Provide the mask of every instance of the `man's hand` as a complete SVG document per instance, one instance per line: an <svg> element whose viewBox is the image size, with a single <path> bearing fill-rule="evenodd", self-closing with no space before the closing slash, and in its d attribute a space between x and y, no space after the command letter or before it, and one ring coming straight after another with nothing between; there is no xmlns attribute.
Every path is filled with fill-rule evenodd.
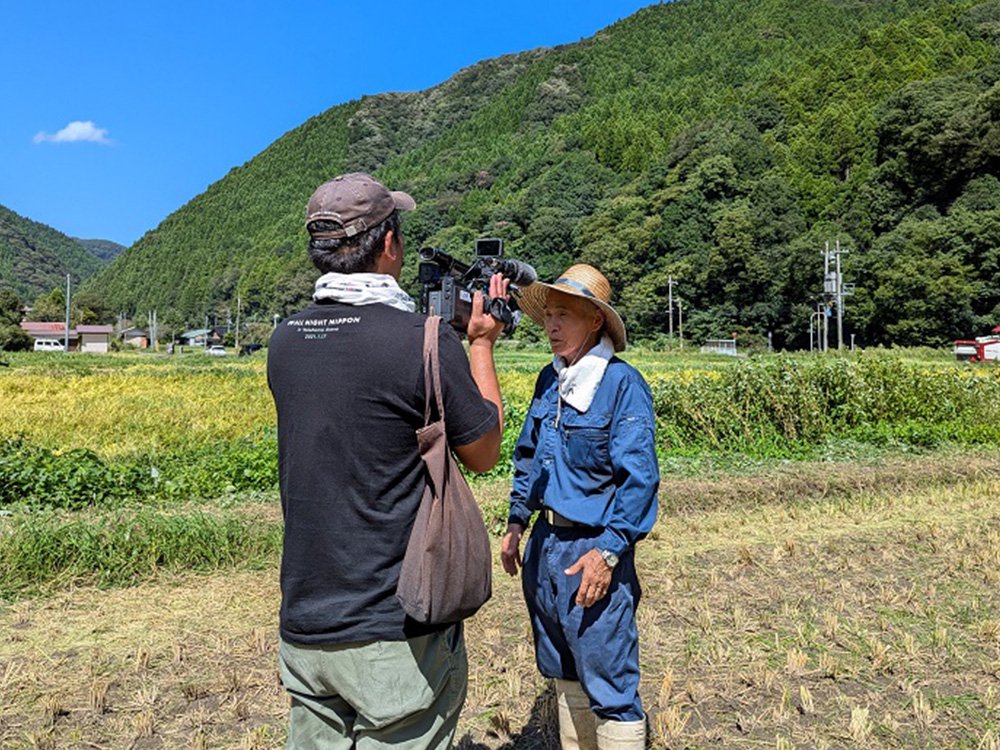
<svg viewBox="0 0 1000 750"><path fill-rule="evenodd" d="M516 576L519 568L523 565L519 547L522 533L524 529L520 524L514 523L509 523L507 532L502 541L500 554L503 568L510 576Z"/></svg>
<svg viewBox="0 0 1000 750"><path fill-rule="evenodd" d="M576 563L564 571L567 576L572 576L582 571L583 574L576 598L576 604L585 608L591 606L600 600L607 594L612 578L612 570L607 564L597 549L592 549L579 558Z"/></svg>
<svg viewBox="0 0 1000 750"><path fill-rule="evenodd" d="M467 335L471 346L479 342L485 343L492 346L503 330L504 324L491 316L488 312L484 311L484 296L481 291L476 291L473 298L471 316L467 328ZM500 297L507 300L509 281L500 274L494 274L490 279L489 297L494 298Z"/></svg>

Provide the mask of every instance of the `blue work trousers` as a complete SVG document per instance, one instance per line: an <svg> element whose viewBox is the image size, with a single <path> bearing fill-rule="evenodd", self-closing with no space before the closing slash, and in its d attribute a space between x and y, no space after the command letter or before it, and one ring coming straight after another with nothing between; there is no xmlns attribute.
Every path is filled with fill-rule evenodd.
<svg viewBox="0 0 1000 750"><path fill-rule="evenodd" d="M594 547L602 529L553 527L541 517L533 529L524 553L522 583L533 631L538 669L545 677L579 681L589 698L593 711L601 718L622 721L642 721L644 714L638 692L639 681L638 634L635 615L641 592L635 570L633 550L626 550L614 570L608 593L591 607L583 608L574 602L583 574L568 576L563 572Z"/></svg>

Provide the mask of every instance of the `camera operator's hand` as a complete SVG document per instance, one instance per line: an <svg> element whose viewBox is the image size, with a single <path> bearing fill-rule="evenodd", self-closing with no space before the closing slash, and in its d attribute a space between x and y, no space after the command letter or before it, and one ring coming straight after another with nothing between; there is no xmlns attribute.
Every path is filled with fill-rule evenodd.
<svg viewBox="0 0 1000 750"><path fill-rule="evenodd" d="M504 327L503 322L496 319L484 310L485 298L481 291L477 291L474 295L471 315L467 329L467 335L471 346L478 341L487 342L491 345L498 338ZM489 294L490 298L508 298L509 281L500 274L494 274L490 279L490 285Z"/></svg>

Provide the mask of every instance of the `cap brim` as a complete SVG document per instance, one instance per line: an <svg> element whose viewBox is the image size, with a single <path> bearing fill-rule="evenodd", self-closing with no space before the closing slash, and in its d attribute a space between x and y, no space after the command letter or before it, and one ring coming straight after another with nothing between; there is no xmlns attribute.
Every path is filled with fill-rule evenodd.
<svg viewBox="0 0 1000 750"><path fill-rule="evenodd" d="M409 211L415 209L416 205L415 201L409 194L402 191L390 191L391 196L397 209L405 211Z"/></svg>
<svg viewBox="0 0 1000 750"><path fill-rule="evenodd" d="M615 352L625 351L627 347L627 335L623 320L617 311L610 305L598 299L587 296L570 287L554 285L542 282L535 282L528 286L521 288L518 303L519 308L535 322L544 328L544 308L546 304L548 291L553 290L581 298L596 305L605 315L605 329L612 341Z"/></svg>

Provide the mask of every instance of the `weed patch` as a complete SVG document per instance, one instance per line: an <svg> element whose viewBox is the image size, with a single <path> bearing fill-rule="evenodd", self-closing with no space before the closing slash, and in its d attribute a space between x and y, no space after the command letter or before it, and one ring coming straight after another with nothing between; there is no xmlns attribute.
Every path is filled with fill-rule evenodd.
<svg viewBox="0 0 1000 750"><path fill-rule="evenodd" d="M89 583L104 587L134 584L164 571L207 571L228 568L250 568L273 564L280 552L282 531L279 523L261 523L246 514L230 513L213 514L195 511L170 513L149 509L63 514L51 512L24 512L7 519L0 529L0 598L13 598L71 584Z"/></svg>

